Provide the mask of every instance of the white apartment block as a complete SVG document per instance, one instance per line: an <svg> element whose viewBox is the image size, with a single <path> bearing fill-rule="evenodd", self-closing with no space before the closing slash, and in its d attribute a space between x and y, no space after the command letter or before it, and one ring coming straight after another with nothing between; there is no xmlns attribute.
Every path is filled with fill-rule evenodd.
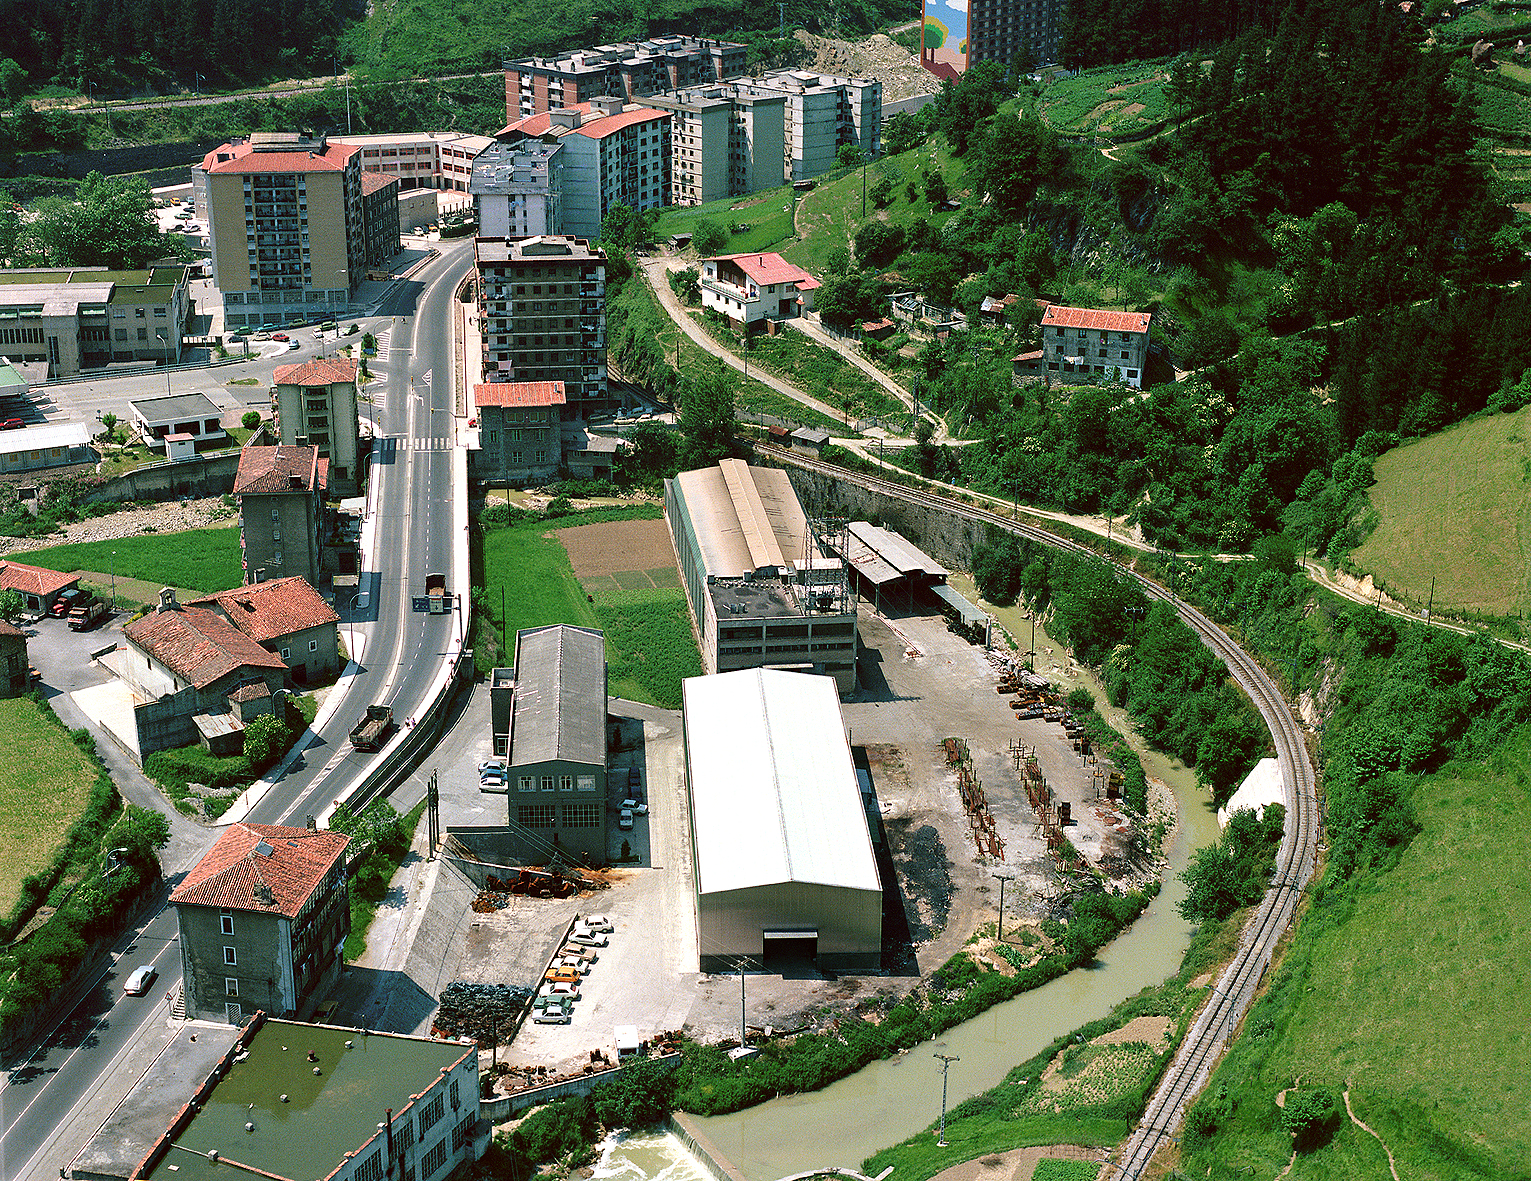
<svg viewBox="0 0 1531 1181"><path fill-rule="evenodd" d="M562 225L562 144L523 139L518 145L493 142L475 159L469 191L472 195L480 234L486 237L525 238L559 233Z"/></svg>
<svg viewBox="0 0 1531 1181"><path fill-rule="evenodd" d="M787 94L745 81L728 81L637 99L637 104L672 112L670 204L693 205L779 186L784 180L785 134Z"/></svg>
<svg viewBox="0 0 1531 1181"><path fill-rule="evenodd" d="M834 168L839 147L850 143L870 157L880 154L882 89L880 81L823 75L803 70L770 71L754 82L757 88L787 94L785 122L785 178L795 182L824 174Z"/></svg>
<svg viewBox="0 0 1531 1181"><path fill-rule="evenodd" d="M557 109L518 120L501 132L500 141L519 147L524 142L555 137L562 148L561 187L562 233L577 237L598 238L603 220L612 207L620 204L641 211L669 204L671 161L671 113L647 107L629 106L616 97L603 96L575 107Z"/></svg>
<svg viewBox="0 0 1531 1181"><path fill-rule="evenodd" d="M493 141L492 137L454 132L417 132L386 135L333 136L331 142L361 148L362 170L399 178L401 193L423 188L443 190L468 191L473 161Z"/></svg>

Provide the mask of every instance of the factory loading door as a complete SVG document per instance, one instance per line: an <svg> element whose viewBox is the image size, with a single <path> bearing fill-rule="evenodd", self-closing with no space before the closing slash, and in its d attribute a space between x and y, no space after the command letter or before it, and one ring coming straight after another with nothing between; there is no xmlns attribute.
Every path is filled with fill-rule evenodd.
<svg viewBox="0 0 1531 1181"><path fill-rule="evenodd" d="M767 971L787 973L791 968L811 967L816 962L818 930L763 930L763 959Z"/></svg>

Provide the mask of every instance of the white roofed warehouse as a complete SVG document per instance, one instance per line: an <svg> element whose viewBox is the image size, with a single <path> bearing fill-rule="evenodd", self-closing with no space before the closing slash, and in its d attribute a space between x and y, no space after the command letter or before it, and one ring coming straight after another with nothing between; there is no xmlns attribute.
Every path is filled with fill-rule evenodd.
<svg viewBox="0 0 1531 1181"><path fill-rule="evenodd" d="M697 634L704 667L709 673L764 666L831 676L841 694L856 690L857 643L855 598L842 560L829 552L818 525L807 518L784 470L752 467L738 459L726 459L714 467L682 473L665 483L665 512Z"/></svg>
<svg viewBox="0 0 1531 1181"><path fill-rule="evenodd" d="M767 966L807 956L821 969L876 968L881 958L882 891L863 802L834 685L825 677L767 669L749 669L684 681L684 727L702 971L728 971L744 956Z"/></svg>

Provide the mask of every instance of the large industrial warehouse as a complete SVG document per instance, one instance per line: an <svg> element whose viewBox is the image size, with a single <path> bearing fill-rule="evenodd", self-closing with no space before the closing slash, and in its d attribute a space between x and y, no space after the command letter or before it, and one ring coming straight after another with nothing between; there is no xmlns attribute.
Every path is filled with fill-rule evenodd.
<svg viewBox="0 0 1531 1181"><path fill-rule="evenodd" d="M822 969L876 968L881 958L882 893L864 806L833 682L824 676L755 668L684 681L684 730L694 858L701 969L712 972L735 969L742 960L767 966L808 957Z"/></svg>
<svg viewBox="0 0 1531 1181"><path fill-rule="evenodd" d="M698 638L704 667L710 673L765 666L831 676L841 694L856 690L856 603L843 562L817 540L784 470L751 467L741 460L728 458L714 467L682 473L665 483L665 512Z"/></svg>

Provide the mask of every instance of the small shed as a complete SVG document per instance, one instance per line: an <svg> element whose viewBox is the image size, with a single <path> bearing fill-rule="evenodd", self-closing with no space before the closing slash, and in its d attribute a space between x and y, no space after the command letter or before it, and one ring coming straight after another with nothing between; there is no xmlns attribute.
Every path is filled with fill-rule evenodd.
<svg viewBox="0 0 1531 1181"><path fill-rule="evenodd" d="M804 426L792 432L790 437L792 449L818 455L831 436L828 431L821 428Z"/></svg>
<svg viewBox="0 0 1531 1181"><path fill-rule="evenodd" d="M195 459L196 455L195 437L191 434L178 432L165 436L167 459L173 462Z"/></svg>

